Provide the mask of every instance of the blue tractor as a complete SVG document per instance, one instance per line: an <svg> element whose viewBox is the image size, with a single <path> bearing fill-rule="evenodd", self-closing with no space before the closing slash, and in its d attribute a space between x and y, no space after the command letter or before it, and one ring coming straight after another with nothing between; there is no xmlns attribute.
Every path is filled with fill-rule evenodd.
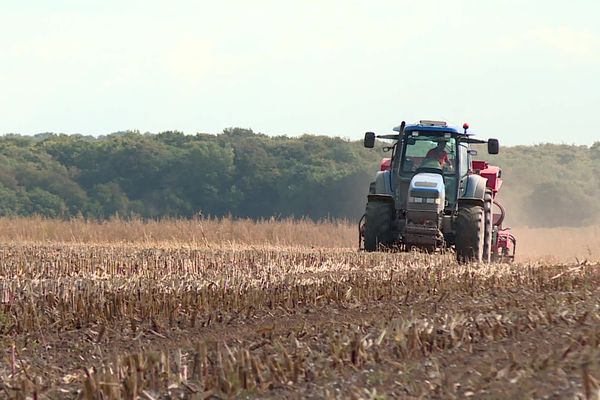
<svg viewBox="0 0 600 400"><path fill-rule="evenodd" d="M393 130L397 133L386 135L376 135L372 132L366 132L363 145L368 148L374 148L376 138L393 141L385 150L392 151L391 158L383 160L381 169L370 186L366 210L359 227L361 244L367 252L385 249L407 250L414 248L430 251L447 248L454 248L459 262L491 262L497 249L499 227L495 226L492 211L495 196L501 183L499 167L491 167L486 163L472 159L478 152L471 148L471 144L487 144L488 154L499 154L499 144L497 139L479 140L469 135L467 123L460 130L440 121L421 121L417 124L402 124ZM484 171L475 168L485 164Z"/></svg>

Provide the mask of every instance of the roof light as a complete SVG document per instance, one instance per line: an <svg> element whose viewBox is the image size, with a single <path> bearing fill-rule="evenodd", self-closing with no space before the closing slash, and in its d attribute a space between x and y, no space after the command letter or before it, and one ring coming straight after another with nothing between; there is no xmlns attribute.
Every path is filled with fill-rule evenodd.
<svg viewBox="0 0 600 400"><path fill-rule="evenodd" d="M447 125L448 124L444 121L425 120L421 120L419 123L421 124L419 125L433 126L446 127Z"/></svg>
<svg viewBox="0 0 600 400"><path fill-rule="evenodd" d="M469 124L465 122L463 125L464 132L466 135L468 128L469 130Z"/></svg>

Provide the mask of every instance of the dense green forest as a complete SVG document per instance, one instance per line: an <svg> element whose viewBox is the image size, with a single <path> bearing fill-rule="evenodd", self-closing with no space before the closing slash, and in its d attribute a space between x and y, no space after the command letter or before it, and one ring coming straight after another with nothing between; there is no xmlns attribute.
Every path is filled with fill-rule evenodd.
<svg viewBox="0 0 600 400"><path fill-rule="evenodd" d="M100 137L73 135L42 134L34 136L8 135L0 137L0 215L8 216L37 214L62 218L81 217L102 219L113 216L151 218L165 217L224 216L259 218L280 217L339 218L357 219L363 212L369 183L383 154L381 149L364 149L361 142L323 136L273 137L234 127L216 135L204 134L186 135L178 131L144 135L134 131L122 132ZM590 147L549 144L503 148L500 156L486 156L502 167L505 180L502 197L510 208L512 224L536 226L574 226L599 223L600 169L600 141Z"/></svg>

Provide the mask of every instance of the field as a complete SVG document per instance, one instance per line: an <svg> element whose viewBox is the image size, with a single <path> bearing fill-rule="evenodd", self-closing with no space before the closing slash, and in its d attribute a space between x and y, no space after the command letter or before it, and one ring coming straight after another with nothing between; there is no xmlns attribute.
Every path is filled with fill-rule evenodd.
<svg viewBox="0 0 600 400"><path fill-rule="evenodd" d="M355 226L346 222L197 220L150 222L113 220L103 223L80 221L58 221L34 219L0 219L0 339L3 351L0 367L0 398L164 399L177 398L336 398L375 399L398 398L597 398L600 387L600 233L596 227L574 230L517 230L520 258L516 264L458 266L451 255L358 253Z"/></svg>

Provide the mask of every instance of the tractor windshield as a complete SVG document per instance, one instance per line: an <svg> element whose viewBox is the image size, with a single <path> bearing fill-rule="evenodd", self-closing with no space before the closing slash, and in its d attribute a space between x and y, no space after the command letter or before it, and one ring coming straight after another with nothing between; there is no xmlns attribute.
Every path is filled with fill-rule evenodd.
<svg viewBox="0 0 600 400"><path fill-rule="evenodd" d="M401 171L405 173L414 173L420 168L428 168L441 169L444 174L453 173L455 169L456 149L455 139L439 136L418 135L420 136L408 136L406 142L405 151Z"/></svg>

